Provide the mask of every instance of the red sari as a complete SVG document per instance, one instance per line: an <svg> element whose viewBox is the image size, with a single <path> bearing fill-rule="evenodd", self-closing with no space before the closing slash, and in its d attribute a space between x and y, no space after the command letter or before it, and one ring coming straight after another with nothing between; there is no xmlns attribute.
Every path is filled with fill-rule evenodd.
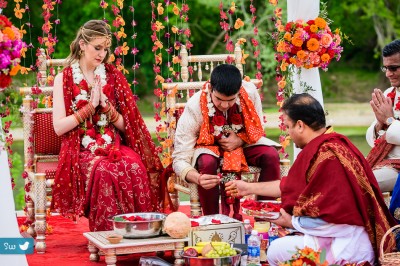
<svg viewBox="0 0 400 266"><path fill-rule="evenodd" d="M125 134L117 136L115 142L109 152L102 154L93 154L82 146L78 127L63 135L62 144L52 197L52 210L68 217L85 216L89 218L89 226L91 231L111 230L113 225L107 219L117 214L133 212L161 211L163 199L159 183L159 175L163 169L154 144L134 100L134 97L124 76L114 66L106 64L107 85L109 84L112 90L109 100L123 117L125 125ZM63 72L63 86L65 107L67 115L73 114L71 103L73 99L73 80L71 67L66 67ZM118 135L118 130L114 130Z"/></svg>
<svg viewBox="0 0 400 266"><path fill-rule="evenodd" d="M289 213L295 216L307 216L321 219L329 223L364 226L375 252L375 257L379 259L379 245L385 232L396 223L390 214L384 202L382 195L372 171L364 157L354 145L345 137L336 133L328 133L317 137L307 144L300 153L290 170L287 177L282 179L281 188L283 208ZM392 238L387 248L395 246Z"/></svg>

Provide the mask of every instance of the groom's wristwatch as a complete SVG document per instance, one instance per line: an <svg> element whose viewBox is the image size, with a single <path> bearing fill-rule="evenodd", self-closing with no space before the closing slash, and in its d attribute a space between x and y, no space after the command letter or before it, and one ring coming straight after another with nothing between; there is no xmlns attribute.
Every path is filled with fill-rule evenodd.
<svg viewBox="0 0 400 266"><path fill-rule="evenodd" d="M387 126L390 126L395 120L395 118L394 117L390 117L388 118L387 118L385 123L386 123Z"/></svg>

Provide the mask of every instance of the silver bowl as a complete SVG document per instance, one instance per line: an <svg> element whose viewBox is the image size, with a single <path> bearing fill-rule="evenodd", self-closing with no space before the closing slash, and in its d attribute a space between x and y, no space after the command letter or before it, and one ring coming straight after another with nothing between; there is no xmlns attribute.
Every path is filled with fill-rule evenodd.
<svg viewBox="0 0 400 266"><path fill-rule="evenodd" d="M149 213L142 212L144 213L130 213L118 215L114 216L111 220L113 223L113 227L115 232L122 235L125 238L146 238L159 236L161 234L163 225L166 215L162 213L148 212ZM135 216L139 216L147 221L125 221L127 220L121 221L115 219L118 217L124 217L122 216L128 217Z"/></svg>
<svg viewBox="0 0 400 266"><path fill-rule="evenodd" d="M233 248L236 250L237 254L232 256L215 258L197 257L193 257L185 256L182 252L182 258L183 256L185 262L185 266L238 266L240 263L241 258L242 250L238 248Z"/></svg>

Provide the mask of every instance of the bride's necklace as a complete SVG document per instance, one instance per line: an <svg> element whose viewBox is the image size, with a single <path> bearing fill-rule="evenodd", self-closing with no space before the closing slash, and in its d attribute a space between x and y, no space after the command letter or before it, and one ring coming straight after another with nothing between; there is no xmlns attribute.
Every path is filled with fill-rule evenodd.
<svg viewBox="0 0 400 266"><path fill-rule="evenodd" d="M94 81L92 82L90 82L88 78L86 76L83 70L80 68L82 74L84 79L86 82L89 88L95 87L94 86Z"/></svg>
<svg viewBox="0 0 400 266"><path fill-rule="evenodd" d="M71 66L72 68L73 80L75 84L80 84L80 83L84 78L87 83L89 87L89 83L83 72L80 67L79 62L74 62ZM94 76L97 76L97 74L100 78L101 87L105 86L107 84L106 79L106 72L104 64L100 64L102 65L97 66L94 72Z"/></svg>

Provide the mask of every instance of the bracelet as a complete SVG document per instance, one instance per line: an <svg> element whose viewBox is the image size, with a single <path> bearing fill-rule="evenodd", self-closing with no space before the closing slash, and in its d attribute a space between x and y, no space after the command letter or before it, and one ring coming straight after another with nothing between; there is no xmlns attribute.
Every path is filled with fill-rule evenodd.
<svg viewBox="0 0 400 266"><path fill-rule="evenodd" d="M111 108L111 104L107 101L107 104L105 108L104 106L101 110L100 109L101 113L108 114L106 113L110 112Z"/></svg>
<svg viewBox="0 0 400 266"><path fill-rule="evenodd" d="M73 116L76 121L78 125L80 124L77 113L74 113Z"/></svg>

